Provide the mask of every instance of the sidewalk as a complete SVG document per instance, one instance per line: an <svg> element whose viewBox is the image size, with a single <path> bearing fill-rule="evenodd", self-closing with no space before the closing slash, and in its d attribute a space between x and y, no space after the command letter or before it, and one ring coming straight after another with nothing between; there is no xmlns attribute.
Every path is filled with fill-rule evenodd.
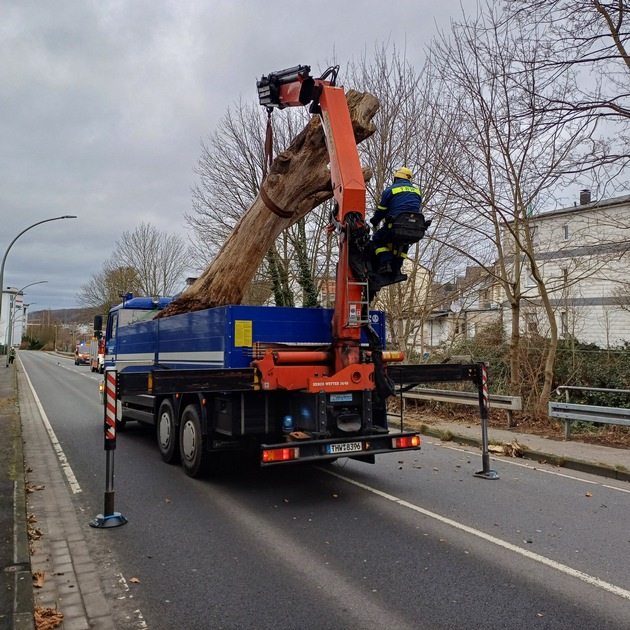
<svg viewBox="0 0 630 630"><path fill-rule="evenodd" d="M34 603L47 608L55 608L64 615L63 622L56 627L62 630L98 629L115 630L108 604L102 592L96 567L90 556L72 501L71 489L56 455L36 401L18 362L6 369L0 356L0 425L3 438L0 443L0 561L2 572L0 580L0 630L33 630ZM511 430L491 428L487 431L490 443L511 443L516 439L523 448L522 455L527 458L624 481L630 481L630 451L581 443L576 440L564 442ZM440 423L424 426L424 433L438 438L451 437L453 441L479 446L481 442L480 424ZM37 522L31 526L41 532L41 538L31 540L32 556L27 537L27 513L35 515ZM36 571L43 571L43 586L34 590L32 576ZM25 461L29 471L25 475Z"/></svg>
<svg viewBox="0 0 630 630"><path fill-rule="evenodd" d="M22 576L28 587L28 597L15 590L8 607L14 618L0 616L0 630L12 628L34 629L34 606L63 614L63 621L55 627L61 630L114 630L115 626L111 617L110 608L103 594L97 567L91 558L72 500L71 489L52 444L38 406L18 359L17 366L6 368L0 363L0 420L4 422L2 402L7 394L15 402L16 386L19 393L18 405L13 404L18 430L10 436L15 452L13 469L20 492L16 493L15 510L3 502L0 506L0 519L15 520L12 529L21 534L15 541L4 538L0 542L0 557L4 559L14 553L22 559ZM38 574L42 585L35 589L33 585ZM30 541L26 540L28 525L32 533ZM3 467L0 487L5 479ZM12 546L18 547L18 552L13 552Z"/></svg>
<svg viewBox="0 0 630 630"><path fill-rule="evenodd" d="M0 441L0 551L0 630L30 630L34 628L33 613L33 591L27 529L25 498L24 463L19 410L17 396L17 384L15 363L9 368L5 367L6 356L0 356L0 429L2 437Z"/></svg>

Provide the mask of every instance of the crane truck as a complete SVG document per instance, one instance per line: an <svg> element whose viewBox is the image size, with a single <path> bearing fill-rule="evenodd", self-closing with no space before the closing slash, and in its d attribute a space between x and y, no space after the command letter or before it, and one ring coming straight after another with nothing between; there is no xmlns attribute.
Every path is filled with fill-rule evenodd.
<svg viewBox="0 0 630 630"><path fill-rule="evenodd" d="M393 394L423 382L480 380L477 365L401 365L403 354L385 350L385 314L369 310L370 300L382 286L404 280L405 276L384 277L375 273L365 218L366 190L344 90L336 85L337 68L331 68L319 78L310 77L310 66L298 66L264 76L257 84L260 103L269 110L310 104L310 111L321 117L330 159L330 174L335 206L330 218L339 243L334 309L228 305L155 319L155 315L170 303L170 298L124 297L122 303L110 309L104 333L106 370L116 370L116 427L122 431L130 419L154 425L160 455L167 463L180 460L186 473L192 477L241 453L254 453L261 466L333 460L343 456L373 464L378 454L420 449L419 433L388 428L387 403ZM428 226L421 215L413 217L399 229L399 238L418 241ZM99 316L95 320L95 336L100 337L104 322Z"/></svg>

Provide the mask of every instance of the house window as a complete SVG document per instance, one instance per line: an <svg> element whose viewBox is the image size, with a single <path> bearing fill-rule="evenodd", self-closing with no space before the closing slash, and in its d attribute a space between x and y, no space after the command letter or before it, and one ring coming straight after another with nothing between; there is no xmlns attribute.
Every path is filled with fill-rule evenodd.
<svg viewBox="0 0 630 630"><path fill-rule="evenodd" d="M532 313L525 313L525 323L527 333L538 334L538 325L537 318L535 313L531 312Z"/></svg>
<svg viewBox="0 0 630 630"><path fill-rule="evenodd" d="M564 240L568 240L569 236L569 227L568 225L564 225L562 229L563 229L563 236Z"/></svg>
<svg viewBox="0 0 630 630"><path fill-rule="evenodd" d="M525 287L531 288L536 286L536 282L534 278L532 273L528 270L526 270L525 275Z"/></svg>

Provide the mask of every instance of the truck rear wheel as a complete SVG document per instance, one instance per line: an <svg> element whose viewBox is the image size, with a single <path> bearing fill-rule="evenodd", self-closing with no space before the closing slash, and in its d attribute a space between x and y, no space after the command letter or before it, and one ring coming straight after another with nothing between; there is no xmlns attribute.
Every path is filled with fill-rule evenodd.
<svg viewBox="0 0 630 630"><path fill-rule="evenodd" d="M176 463L179 456L178 441L178 434L176 425L174 409L172 403L169 399L164 399L160 405L157 418L156 429L157 441L161 456L164 461L168 463Z"/></svg>
<svg viewBox="0 0 630 630"><path fill-rule="evenodd" d="M207 466L208 454L205 449L206 439L202 432L199 407L194 404L189 404L185 408L182 414L180 425L180 452L182 464L187 475L192 477L196 477L204 473Z"/></svg>

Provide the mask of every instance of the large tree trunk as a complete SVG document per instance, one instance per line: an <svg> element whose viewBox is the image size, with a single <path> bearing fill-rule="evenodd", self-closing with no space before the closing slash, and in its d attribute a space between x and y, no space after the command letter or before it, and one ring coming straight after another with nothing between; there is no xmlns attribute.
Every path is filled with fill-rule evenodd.
<svg viewBox="0 0 630 630"><path fill-rule="evenodd" d="M230 304L239 304L247 287L270 247L281 232L332 196L330 173L327 167L329 159L319 116L313 116L308 125L292 142L288 149L276 157L271 166L269 174L254 202L241 218L209 267L185 292L157 316L162 317ZM371 121L379 106L378 100L373 95L350 90L346 95L356 141L360 142L374 133L375 127ZM371 170L364 167L363 171L366 182L371 176Z"/></svg>

